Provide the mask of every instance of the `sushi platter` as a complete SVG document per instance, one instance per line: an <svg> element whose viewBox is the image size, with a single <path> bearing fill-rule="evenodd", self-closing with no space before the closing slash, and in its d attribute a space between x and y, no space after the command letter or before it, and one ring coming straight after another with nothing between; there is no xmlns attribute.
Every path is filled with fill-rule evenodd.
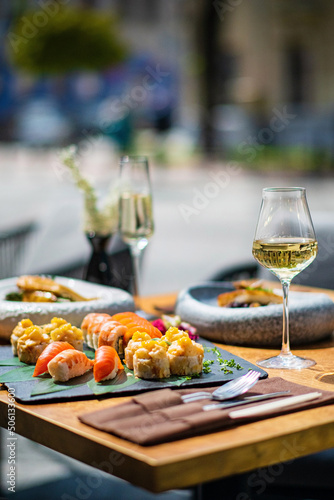
<svg viewBox="0 0 334 500"><path fill-rule="evenodd" d="M111 380L96 384L92 372L88 372L81 376L72 379L67 382L54 383L47 375L37 381L33 376L34 366L14 365L12 351L10 346L0 346L0 381L15 397L18 402L27 403L55 402L102 397L110 397L131 395L164 388L179 388L206 387L223 384L245 373L250 369L260 371L262 380L268 376L266 372L253 364L222 349L216 347L209 341L202 339L197 339L204 347L204 361L209 361L211 372L203 373L198 377L189 377L176 376L165 379L145 380L135 378L130 370L123 370L119 376ZM84 345L84 352L93 359L94 351ZM226 361L225 366L231 365L227 370L222 370L218 358ZM46 391L50 390L52 384L56 386L56 392L43 392L43 384ZM239 370L232 366L240 366ZM21 378L19 372L23 370Z"/></svg>
<svg viewBox="0 0 334 500"><path fill-rule="evenodd" d="M180 316L164 316L151 322L128 309L122 312L89 312L82 318L70 324L71 315L55 316L44 323L44 316L35 316L26 305L25 316L11 329L10 340L11 346L0 347L0 380L15 397L17 401L33 403L44 401L53 401L134 394L164 388L210 386L227 382L255 368L263 379L268 374L248 362L216 347L208 341L200 338L191 324L183 322ZM86 303L98 301L98 298L86 298L70 288L65 284L47 277L23 276L17 282L20 297L30 300L43 301L53 295L50 300L73 297L74 301ZM17 299L10 297L9 301Z"/></svg>

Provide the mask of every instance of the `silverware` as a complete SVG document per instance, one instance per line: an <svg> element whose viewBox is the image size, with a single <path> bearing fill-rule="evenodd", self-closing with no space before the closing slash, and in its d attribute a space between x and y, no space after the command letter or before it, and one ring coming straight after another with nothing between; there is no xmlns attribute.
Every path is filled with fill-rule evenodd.
<svg viewBox="0 0 334 500"><path fill-rule="evenodd" d="M234 419L257 416L266 414L274 410L292 406L299 403L304 402L311 401L320 397L323 393L317 392L310 393L296 396L290 397L283 400L266 403L255 407L242 409L240 410L235 410L229 413L229 417Z"/></svg>
<svg viewBox="0 0 334 500"><path fill-rule="evenodd" d="M256 371L251 370L244 375L237 378L225 384L217 389L213 393L205 392L205 391L189 394L182 396L182 401L185 403L192 402L203 399L208 399L208 398L221 401L224 400L232 399L248 391L258 380L261 374Z"/></svg>
<svg viewBox="0 0 334 500"><path fill-rule="evenodd" d="M282 391L278 392L259 395L249 396L239 400L235 401L230 401L222 403L205 405L203 408L204 411L209 411L218 409L222 409L226 408L248 404L259 401L287 395L291 392L289 391Z"/></svg>

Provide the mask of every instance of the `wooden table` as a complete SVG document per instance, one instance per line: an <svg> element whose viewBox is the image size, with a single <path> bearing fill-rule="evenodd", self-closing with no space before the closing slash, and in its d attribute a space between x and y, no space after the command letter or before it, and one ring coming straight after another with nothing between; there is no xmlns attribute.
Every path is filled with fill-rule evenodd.
<svg viewBox="0 0 334 500"><path fill-rule="evenodd" d="M118 397L108 399L33 405L16 404L16 432L36 442L95 467L109 472L134 484L155 492L190 486L295 458L334 447L334 405L295 413L245 425L215 433L149 447L143 447L93 429L79 422L77 415L123 402L127 399ZM280 376L288 380L307 385L316 388L334 391L334 339L301 349L293 349L294 353L316 359L317 365L303 371L275 370L268 370L270 376ZM278 351L267 349L249 348L224 345L223 348L252 362ZM154 306L172 304L176 297L172 294L158 297L153 297L145 299L145 308L152 311ZM4 389L0 394L0 425L7 428L7 393ZM334 300L334 292L326 291Z"/></svg>

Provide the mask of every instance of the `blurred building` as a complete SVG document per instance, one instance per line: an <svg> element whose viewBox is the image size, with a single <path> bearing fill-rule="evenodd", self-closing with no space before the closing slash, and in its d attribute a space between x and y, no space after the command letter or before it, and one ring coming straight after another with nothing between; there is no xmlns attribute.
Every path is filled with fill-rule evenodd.
<svg viewBox="0 0 334 500"><path fill-rule="evenodd" d="M32 143L34 130L50 128L50 137L43 136L41 142L50 143L54 136L60 143L64 138L56 131L66 130L65 138L77 139L86 130L99 131L101 120L112 120L105 132L127 145L130 128L150 128L159 133L177 127L187 131L201 145L201 131L209 129L207 148L217 151L240 150L241 144L267 146L291 147L300 145L333 155L334 122L332 101L334 73L333 43L334 31L334 3L330 0L187 0L74 0L58 2L71 6L93 7L103 12L112 12L116 15L120 34L129 46L130 56L125 63L102 73L69 75L60 85L57 79L37 79L17 72L8 62L6 46L11 21L21 7L44 8L58 0L2 0L0 4L0 140L21 140ZM285 126L278 132L270 130L270 121L281 112ZM33 124L27 138L27 122ZM116 115L115 108L122 110L123 116ZM245 161L253 155L241 155ZM118 129L113 120L122 123Z"/></svg>

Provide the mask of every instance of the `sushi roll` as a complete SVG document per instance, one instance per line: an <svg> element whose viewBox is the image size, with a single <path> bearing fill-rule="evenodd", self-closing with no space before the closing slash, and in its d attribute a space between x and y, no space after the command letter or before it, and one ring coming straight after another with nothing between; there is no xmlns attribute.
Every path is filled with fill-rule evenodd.
<svg viewBox="0 0 334 500"><path fill-rule="evenodd" d="M17 351L19 360L27 364L35 364L38 358L50 342L50 337L42 331L41 327L34 325L27 328L22 336L18 339L17 346Z"/></svg>
<svg viewBox="0 0 334 500"><path fill-rule="evenodd" d="M190 375L194 375L202 372L203 367L204 349L202 345L193 341L188 336L184 336L176 340L168 347L167 356L169 360L171 374L181 376Z"/></svg>
<svg viewBox="0 0 334 500"><path fill-rule="evenodd" d="M142 341L149 340L151 338L148 333L144 332L140 332L138 331L133 334L133 335L127 346L124 351L125 355L125 362L127 367L131 370L133 370L133 357L136 350L140 348L142 343Z"/></svg>
<svg viewBox="0 0 334 500"><path fill-rule="evenodd" d="M63 351L58 354L47 364L48 370L54 381L65 382L72 378L82 375L92 368L94 364L94 361L90 360L84 353L75 349L68 349Z"/></svg>
<svg viewBox="0 0 334 500"><path fill-rule="evenodd" d="M95 360L93 372L94 372L94 378L96 382L100 382L111 379L115 378L119 370L123 370L124 368L118 355L114 348L106 345L103 345L96 350L95 355Z"/></svg>
<svg viewBox="0 0 334 500"><path fill-rule="evenodd" d="M76 349L82 351L83 349L83 335L82 330L74 326L67 322L63 323L63 320L60 318L57 324L58 318L53 318L58 326L50 332L50 337L53 342L58 341L67 342L72 345Z"/></svg>
<svg viewBox="0 0 334 500"><path fill-rule="evenodd" d="M123 337L127 330L125 326L116 321L106 321L102 326L97 336L93 334L93 345L95 349L105 345L113 347L115 349L119 356L124 357Z"/></svg>
<svg viewBox="0 0 334 500"><path fill-rule="evenodd" d="M132 312L123 312L112 316L112 319L118 321L123 325L127 327L127 331L124 336L123 340L124 342L124 347L126 347L129 341L132 337L135 332L140 331L148 333L151 338L161 338L162 335L160 331L144 318Z"/></svg>
<svg viewBox="0 0 334 500"><path fill-rule="evenodd" d="M91 313L86 315L82 322L81 327L83 335L85 341L89 347L93 348L93 334L99 332L102 325L106 322L111 320L111 316L109 314L101 313Z"/></svg>
<svg viewBox="0 0 334 500"><path fill-rule="evenodd" d="M25 333L26 329L34 325L30 319L22 319L17 325L14 329L11 335L10 340L12 347L12 351L14 356L17 356L17 347L18 339Z"/></svg>
<svg viewBox="0 0 334 500"><path fill-rule="evenodd" d="M41 354L37 360L36 366L33 375L35 377L40 375L48 371L47 365L56 355L65 350L74 349L74 347L67 342L55 341L48 344Z"/></svg>
<svg viewBox="0 0 334 500"><path fill-rule="evenodd" d="M139 378L148 379L155 379L166 378L170 376L170 370L169 361L167 355L167 344L162 341L146 340L141 343L141 347L135 351L133 358L134 375Z"/></svg>

